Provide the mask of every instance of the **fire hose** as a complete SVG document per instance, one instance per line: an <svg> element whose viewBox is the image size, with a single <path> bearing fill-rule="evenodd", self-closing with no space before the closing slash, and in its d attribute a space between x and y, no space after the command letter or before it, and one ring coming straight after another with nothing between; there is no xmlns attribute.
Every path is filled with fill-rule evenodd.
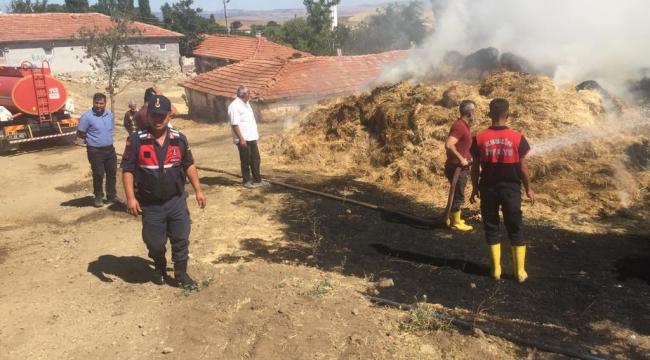
<svg viewBox="0 0 650 360"><path fill-rule="evenodd" d="M385 208L374 204L342 197L266 178L269 183L290 189L315 195L346 203L352 204L384 213L392 214L424 224L433 227L446 227L445 219L449 217L450 206L453 201L455 184L459 177L461 168L459 166L456 170L452 179L452 184L445 213L446 217L437 221L416 216L399 211ZM439 313L435 313L435 316L456 326L470 330L478 329L488 334L502 338L508 341L532 348L547 352L559 354L583 360L606 360L603 358L566 349L564 349L551 345L538 343L533 341L521 338L496 330L491 329L478 325L474 325L466 321ZM392 306L405 310L413 310L416 306L370 296L365 296L370 300L376 304ZM239 178L241 175L230 172L224 170L200 166L196 166L199 170L219 173Z"/></svg>
<svg viewBox="0 0 650 360"><path fill-rule="evenodd" d="M285 188L318 196L341 202L355 205L380 212L383 218L388 220L395 219L405 219L416 225L431 228L442 228L447 227L446 220L449 216L450 207L453 199L453 185L450 190L450 195L444 217L436 218L426 218L410 214L397 210L387 208L374 204L362 201L356 200L327 193L271 179L265 177L265 180L274 185L280 186ZM220 169L202 166L196 166L199 170L223 174L238 178L242 177L238 174ZM454 175L454 179L457 181L459 172L458 170ZM122 154L116 152L117 156L122 157ZM76 145L83 147L83 145Z"/></svg>
<svg viewBox="0 0 650 360"><path fill-rule="evenodd" d="M267 178L264 179L274 185L280 186L289 189L319 196L341 202L355 205L380 212L384 214L405 218L421 225L433 228L446 227L446 219L449 218L449 212L454 196L453 192L461 170L459 166L454 173L447 204L445 211L445 217L441 219L429 219L402 212L397 210L389 209L383 207L375 204L347 198L295 185L290 184ZM607 360L603 358L570 350L517 337L503 332L478 325L474 325L467 321L436 312L435 315L439 320L445 321L464 329L473 330L477 329L487 334L499 337L511 342L546 352L559 354L583 360ZM409 311L415 309L417 305L404 304L385 299L369 296L365 296L371 301L377 304L390 306ZM233 173L225 170L202 166L196 166L199 170L228 175L233 177L240 178L239 174ZM122 154L116 154L122 158Z"/></svg>
<svg viewBox="0 0 650 360"><path fill-rule="evenodd" d="M267 178L264 179L269 182L269 183L289 189L311 194L341 202L355 205L380 212L384 216L390 218L401 218L409 220L416 224L433 228L444 227L446 226L444 219L440 220L431 218L427 218L421 217L396 210L387 208L377 205L362 201L347 198L291 184ZM200 170L224 174L235 177L240 178L240 175L230 172L224 170L200 166L196 168Z"/></svg>

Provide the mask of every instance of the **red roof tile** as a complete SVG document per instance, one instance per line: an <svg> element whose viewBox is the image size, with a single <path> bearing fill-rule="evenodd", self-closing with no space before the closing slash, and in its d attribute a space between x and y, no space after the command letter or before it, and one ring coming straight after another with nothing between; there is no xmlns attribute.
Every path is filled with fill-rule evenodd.
<svg viewBox="0 0 650 360"><path fill-rule="evenodd" d="M407 51L392 51L378 54L358 56L335 56L327 57L313 56L304 58L284 60L247 60L202 74L180 84L183 87L216 96L233 97L239 85L246 85L254 95L267 101L275 101L283 99L318 98L347 94L361 89L379 76L384 66L407 57Z"/></svg>
<svg viewBox="0 0 650 360"><path fill-rule="evenodd" d="M286 59L294 57L299 57L312 56L311 54L278 44L261 37L236 36L232 35L212 35L207 37L194 49L193 54L196 56L225 59L237 61L256 59Z"/></svg>
<svg viewBox="0 0 650 360"><path fill-rule="evenodd" d="M2 31L0 31L0 41L4 42L15 41L60 40L70 39L76 36L80 28L95 28L104 29L111 26L111 20L109 16L97 13L34 13L32 14L0 14L0 23L2 27ZM146 24L139 22L135 22L135 26L143 33L137 37L148 38L171 37L175 38L184 36L182 34L171 31L155 26Z"/></svg>

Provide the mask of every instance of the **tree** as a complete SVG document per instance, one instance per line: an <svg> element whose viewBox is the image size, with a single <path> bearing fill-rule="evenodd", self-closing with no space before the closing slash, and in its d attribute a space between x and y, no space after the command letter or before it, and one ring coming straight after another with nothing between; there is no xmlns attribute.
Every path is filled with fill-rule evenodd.
<svg viewBox="0 0 650 360"><path fill-rule="evenodd" d="M185 36L180 42L180 54L186 56L191 56L194 48L202 41L204 34L212 34L224 31L224 27L209 19L201 16L202 8L192 8L193 0L181 0L173 5L166 3L161 7L163 15L163 26L170 30L181 33Z"/></svg>
<svg viewBox="0 0 650 360"><path fill-rule="evenodd" d="M278 27L280 26L276 21L270 20L272 21L268 21L266 25L268 27Z"/></svg>
<svg viewBox="0 0 650 360"><path fill-rule="evenodd" d="M65 5L66 9L68 12L79 13L83 13L88 12L90 7L89 6L88 0L65 0Z"/></svg>
<svg viewBox="0 0 650 360"><path fill-rule="evenodd" d="M121 12L130 14L134 12L134 1L132 0L117 0L117 9Z"/></svg>
<svg viewBox="0 0 650 360"><path fill-rule="evenodd" d="M302 0L308 14L307 18L307 22L314 32L320 33L331 32L332 22L332 17L331 7L339 4L341 0Z"/></svg>
<svg viewBox="0 0 650 360"><path fill-rule="evenodd" d="M149 0L138 0L138 8L139 20L146 23L155 25L159 24L158 18L157 18L152 14L150 5Z"/></svg>
<svg viewBox="0 0 650 360"><path fill-rule="evenodd" d="M426 30L423 23L422 16L422 4L418 1L412 1L408 4L398 3L389 4L384 10L377 11L377 14L370 16L355 29L350 30L348 36L343 42L343 47L346 53L359 54L375 53L392 50L410 48L412 44L420 44L426 35Z"/></svg>
<svg viewBox="0 0 650 360"><path fill-rule="evenodd" d="M114 99L127 85L135 80L149 80L154 81L160 78L161 70L165 67L155 58L144 54L135 48L129 45L130 39L141 35L141 31L135 26L131 20L124 18L112 18L112 26L106 29L101 29L97 27L80 29L77 36L83 45L85 53L80 62L89 61L92 68L96 71L105 74L107 81L106 91L109 97L111 111L114 111Z"/></svg>
<svg viewBox="0 0 650 360"><path fill-rule="evenodd" d="M263 32L263 35L273 41L291 46L296 49L312 53L318 55L332 55L336 53L336 49L340 46L339 34L339 30L333 31L332 29L331 6L337 5L340 0L303 0L308 15L307 18L295 18L286 22L281 27L275 22L269 22Z"/></svg>
<svg viewBox="0 0 650 360"><path fill-rule="evenodd" d="M341 0L302 0L308 15L306 20L311 31L311 35L309 39L309 52L318 55L332 55L336 53L336 50L340 45L336 36L336 32L332 30L332 16L331 7L339 4Z"/></svg>
<svg viewBox="0 0 650 360"><path fill-rule="evenodd" d="M241 21L237 20L230 24L231 30L236 31L243 27L243 23Z"/></svg>
<svg viewBox="0 0 650 360"><path fill-rule="evenodd" d="M102 13L106 15L112 15L115 10L116 10L117 6L116 0L97 0L97 3L93 5L90 7L92 11Z"/></svg>
<svg viewBox="0 0 650 360"><path fill-rule="evenodd" d="M267 27L264 32L264 36L275 42L287 45L299 50L308 52L311 51L310 44L311 46L312 31L305 18L295 18L284 23L282 27Z"/></svg>
<svg viewBox="0 0 650 360"><path fill-rule="evenodd" d="M12 0L9 5L8 10L13 13L32 13L55 12L65 12L66 10L65 6L58 4L48 4L48 0Z"/></svg>

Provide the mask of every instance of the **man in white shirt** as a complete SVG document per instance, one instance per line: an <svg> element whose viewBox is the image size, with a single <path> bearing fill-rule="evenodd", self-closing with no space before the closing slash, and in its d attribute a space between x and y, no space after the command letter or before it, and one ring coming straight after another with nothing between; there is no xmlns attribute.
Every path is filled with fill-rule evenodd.
<svg viewBox="0 0 650 360"><path fill-rule="evenodd" d="M253 110L249 102L250 98L250 91L244 86L239 86L237 90L237 98L228 106L228 113L233 135L233 141L237 145L239 153L244 187L251 188L267 186L268 182L262 180L260 173L260 164L261 160L257 143L259 136L256 122Z"/></svg>

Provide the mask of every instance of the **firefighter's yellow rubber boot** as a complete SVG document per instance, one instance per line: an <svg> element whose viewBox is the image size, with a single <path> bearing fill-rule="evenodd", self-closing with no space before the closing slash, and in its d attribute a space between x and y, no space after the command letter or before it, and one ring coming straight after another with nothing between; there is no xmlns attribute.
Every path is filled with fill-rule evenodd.
<svg viewBox="0 0 650 360"><path fill-rule="evenodd" d="M461 218L461 212L460 210L452 213L452 225L452 229L455 229L461 231L469 231L474 230L472 226L466 224Z"/></svg>
<svg viewBox="0 0 650 360"><path fill-rule="evenodd" d="M501 244L490 245L490 252L492 263L491 274L494 279L500 280L502 270L501 269L501 262L500 264L501 256Z"/></svg>
<svg viewBox="0 0 650 360"><path fill-rule="evenodd" d="M516 278L519 283L523 283L527 278L528 276L525 270L525 266L526 246L513 246L512 249L513 259L514 273Z"/></svg>

